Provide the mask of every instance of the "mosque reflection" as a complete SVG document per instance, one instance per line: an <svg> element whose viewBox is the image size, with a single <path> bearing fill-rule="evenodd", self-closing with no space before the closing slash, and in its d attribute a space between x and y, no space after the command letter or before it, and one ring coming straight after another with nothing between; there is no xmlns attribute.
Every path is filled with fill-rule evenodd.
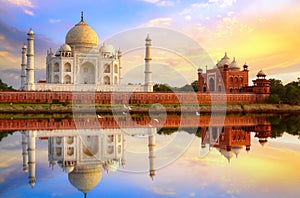
<svg viewBox="0 0 300 198"><path fill-rule="evenodd" d="M29 184L33 187L36 182L36 140L47 141L48 145L48 160L50 169L59 166L68 175L68 180L73 186L86 195L92 189L102 180L102 172L107 172L114 171L126 166L125 144L127 144L126 139L137 136L143 136L147 138L147 145L148 170L150 176L153 180L156 172L155 159L157 142L156 138L170 133L170 129L174 132L178 131L178 126L175 118L168 118L163 128L157 128L147 123L149 127L126 128L126 134L122 128L106 128L100 129L90 128L72 129L67 125L65 121L61 121L67 128L46 129L22 130L22 145L23 171L28 172L29 178ZM193 121L192 117L186 124L180 123L186 126L180 129L187 132L193 127L196 131L195 136L200 137L201 144L200 149L217 149L229 162L231 158L238 155L244 148L248 153L251 148L251 137L257 138L261 145L265 145L271 135L271 124L264 118L243 118L236 117L232 118L226 118L223 124L217 124L211 127L209 123L201 125L190 125ZM12 120L0 123L0 127L7 127ZM11 126L20 126L24 124L14 122ZM199 118L196 118L200 124Z"/></svg>
<svg viewBox="0 0 300 198"><path fill-rule="evenodd" d="M213 147L218 149L223 156L230 162L230 159L234 156L238 157L238 155L244 147L247 152L251 151L250 150L251 144L251 132L255 133L255 137L259 139L259 143L263 146L267 143L269 137L271 137L271 125L267 124L262 124L264 125L259 125L247 127L241 126L236 126L214 127L207 127L202 129L201 137L201 149L205 149L207 146L209 150Z"/></svg>

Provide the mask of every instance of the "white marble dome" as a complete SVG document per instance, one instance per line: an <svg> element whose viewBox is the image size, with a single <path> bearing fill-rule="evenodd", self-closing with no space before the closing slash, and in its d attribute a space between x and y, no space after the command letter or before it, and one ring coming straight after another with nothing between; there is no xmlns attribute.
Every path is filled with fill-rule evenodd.
<svg viewBox="0 0 300 198"><path fill-rule="evenodd" d="M82 20L78 23L75 26L69 30L66 36L65 43L72 46L73 45L83 45L92 46L96 47L98 44L98 36L96 32L87 24Z"/></svg>

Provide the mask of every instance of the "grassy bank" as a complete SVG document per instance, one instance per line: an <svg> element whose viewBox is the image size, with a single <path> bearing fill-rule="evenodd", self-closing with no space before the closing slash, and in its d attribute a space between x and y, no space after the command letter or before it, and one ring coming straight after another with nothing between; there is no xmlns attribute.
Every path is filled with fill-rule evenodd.
<svg viewBox="0 0 300 198"><path fill-rule="evenodd" d="M198 105L181 105L171 104L167 105L153 104L141 105L135 104L137 105L130 105L132 113L138 113L159 112L178 113L183 112L192 113L198 111L202 113L218 112L237 113L300 113L300 106L283 104L229 104L225 106L223 105ZM93 112L104 113L121 112L127 109L122 105L111 105L107 104L101 105L77 105L73 107L71 104L0 104L0 113L4 114L7 113L24 113L28 114L47 113L53 114L54 113L64 113L83 112Z"/></svg>

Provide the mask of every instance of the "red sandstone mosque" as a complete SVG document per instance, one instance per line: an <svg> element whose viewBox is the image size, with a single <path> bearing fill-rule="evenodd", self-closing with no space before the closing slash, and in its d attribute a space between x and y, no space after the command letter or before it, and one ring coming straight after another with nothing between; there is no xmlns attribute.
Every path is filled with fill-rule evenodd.
<svg viewBox="0 0 300 198"><path fill-rule="evenodd" d="M257 79L253 81L253 86L248 85L249 78L249 74L248 65L244 64L242 71L234 57L232 61L228 56L227 56L226 52L225 55L216 65L213 69L208 69L204 74L202 69L198 68L198 91L200 92L235 93L252 92L258 94L270 94L270 81L265 79L266 75L261 69L257 74Z"/></svg>

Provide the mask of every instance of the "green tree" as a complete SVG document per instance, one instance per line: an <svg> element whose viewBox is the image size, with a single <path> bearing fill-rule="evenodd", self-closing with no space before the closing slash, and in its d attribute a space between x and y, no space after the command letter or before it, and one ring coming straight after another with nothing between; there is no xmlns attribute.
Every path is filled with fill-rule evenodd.
<svg viewBox="0 0 300 198"><path fill-rule="evenodd" d="M168 92L172 91L172 89L169 85L165 84L155 84L153 87L153 91L156 92Z"/></svg>
<svg viewBox="0 0 300 198"><path fill-rule="evenodd" d="M286 85L285 102L289 104L296 105L300 105L300 91L299 87L295 84L294 83L290 83Z"/></svg>
<svg viewBox="0 0 300 198"><path fill-rule="evenodd" d="M198 80L195 80L195 81L191 83L191 85L196 93L197 91L198 93Z"/></svg>
<svg viewBox="0 0 300 198"><path fill-rule="evenodd" d="M11 86L9 86L0 79L0 90L13 90L15 89Z"/></svg>

